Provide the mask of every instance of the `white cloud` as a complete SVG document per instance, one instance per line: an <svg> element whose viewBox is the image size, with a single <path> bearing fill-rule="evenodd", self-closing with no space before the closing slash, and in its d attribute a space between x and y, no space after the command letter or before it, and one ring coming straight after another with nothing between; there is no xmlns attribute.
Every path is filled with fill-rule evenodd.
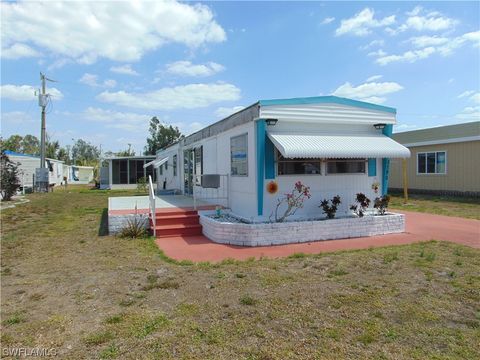
<svg viewBox="0 0 480 360"><path fill-rule="evenodd" d="M366 55L370 56L381 57L388 55L387 54L384 50L380 49L379 50L371 52L370 52Z"/></svg>
<svg viewBox="0 0 480 360"><path fill-rule="evenodd" d="M233 107L221 107L217 108L215 112L215 116L219 118L225 118L245 108L242 106L235 106Z"/></svg>
<svg viewBox="0 0 480 360"><path fill-rule="evenodd" d="M140 74L132 68L130 64L124 64L126 65L118 66L114 66L110 68L110 71L121 74L128 75L136 76Z"/></svg>
<svg viewBox="0 0 480 360"><path fill-rule="evenodd" d="M411 43L416 47L418 48L422 48L430 46L435 46L444 44L448 42L449 38L444 37L430 36L421 36L417 37L413 37L408 40Z"/></svg>
<svg viewBox="0 0 480 360"><path fill-rule="evenodd" d="M429 47L419 50L410 50L400 55L387 55L385 54L376 59L376 63L380 65L386 65L392 62L408 62L412 63L418 61L416 60L427 58L436 51L434 47Z"/></svg>
<svg viewBox="0 0 480 360"><path fill-rule="evenodd" d="M48 53L72 59L80 63L91 64L99 58L105 58L116 61L136 61L142 58L145 53L159 48L169 43L178 43L193 48L224 41L226 37L225 30L214 20L214 14L208 6L201 4L191 4L173 1L145 2L141 1L129 2L60 2L53 4L46 2L1 2L2 22L1 42L3 47L9 49L16 44L29 47L36 52L44 51Z"/></svg>
<svg viewBox="0 0 480 360"><path fill-rule="evenodd" d="M2 48L1 54L2 58L9 59L15 59L31 57L40 57L42 53L40 53L29 46L24 44L19 43L15 43L10 46L11 47L6 48Z"/></svg>
<svg viewBox="0 0 480 360"><path fill-rule="evenodd" d="M332 23L335 19L335 17L328 17L324 19L323 19L321 23L320 24L324 25Z"/></svg>
<svg viewBox="0 0 480 360"><path fill-rule="evenodd" d="M480 119L480 106L468 106L470 107L465 107L461 112L455 115L455 118L459 120L466 121L479 121Z"/></svg>
<svg viewBox="0 0 480 360"><path fill-rule="evenodd" d="M385 43L384 40L380 39L376 39L378 40L374 40L369 43L365 45L360 47L360 50L366 50L370 48L380 46L384 46Z"/></svg>
<svg viewBox="0 0 480 360"><path fill-rule="evenodd" d="M170 63L166 65L166 71L171 74L183 76L204 77L213 75L224 70L226 68L222 65L214 62L210 62L203 64L194 64L189 61L175 61L177 62Z"/></svg>
<svg viewBox="0 0 480 360"><path fill-rule="evenodd" d="M128 112L121 112L92 107L88 107L83 114L86 119L92 121L107 123L120 122L126 122L132 124L136 124L144 122L148 123L151 117L150 115L140 114Z"/></svg>
<svg viewBox="0 0 480 360"><path fill-rule="evenodd" d="M87 73L85 73L79 80L79 82L87 85L93 87L99 87L112 88L116 86L117 85L116 81L112 79L108 79L101 83L98 82L98 76L93 74Z"/></svg>
<svg viewBox="0 0 480 360"><path fill-rule="evenodd" d="M476 93L470 97L470 100L474 102L475 103L480 104L480 93L478 92Z"/></svg>
<svg viewBox="0 0 480 360"><path fill-rule="evenodd" d="M457 96L457 98L463 98L468 97L475 93L475 90L469 90L465 91Z"/></svg>
<svg viewBox="0 0 480 360"><path fill-rule="evenodd" d="M418 31L436 31L447 30L453 28L458 22L457 20L444 16L438 12L430 12L425 14L425 12L421 6L416 6L411 12L407 12L407 18L404 24L401 25L397 30L397 32L402 32L411 29Z"/></svg>
<svg viewBox="0 0 480 360"><path fill-rule="evenodd" d="M468 43L472 43L476 47L480 41L480 31L473 32L466 33L457 37L451 38L443 38L423 36L422 37L412 38L408 41L419 47L429 44L437 43L437 46L430 46L412 50L409 50L401 54L397 54L389 55L382 51L377 52L373 52L368 55L377 56L376 63L383 65L395 62L408 62L412 63L429 57L436 52L442 56L449 56L457 49Z"/></svg>
<svg viewBox="0 0 480 360"><path fill-rule="evenodd" d="M26 123L30 123L34 122L34 120L30 115L25 112L21 111L13 111L11 112L2 113L1 115L2 119L2 123L7 123L11 124L18 125Z"/></svg>
<svg viewBox="0 0 480 360"><path fill-rule="evenodd" d="M179 86L162 88L158 90L144 93L131 93L123 91L113 92L105 91L98 95L97 99L101 101L127 107L157 110L190 109L204 107L223 101L234 101L240 99L240 89L231 84L218 82L220 83L200 84L191 84Z"/></svg>
<svg viewBox="0 0 480 360"><path fill-rule="evenodd" d="M28 85L15 85L8 84L0 86L0 93L2 98L19 101L29 101L37 99L37 96L34 95L36 90L38 94L38 90L32 86ZM51 95L53 99L58 100L63 98L63 94L57 89L53 87L49 88L47 86L47 93Z"/></svg>
<svg viewBox="0 0 480 360"><path fill-rule="evenodd" d="M395 23L395 17L394 15L386 17L380 20L374 18L375 13L373 9L365 8L360 12L356 14L351 18L347 19L342 19L341 22L340 27L336 29L336 36L347 34L351 34L357 36L364 36L370 34L372 28L380 27L384 27Z"/></svg>
<svg viewBox="0 0 480 360"><path fill-rule="evenodd" d="M380 83L374 82L368 82L357 86L353 86L348 82L347 82L337 88L333 93L333 95L350 98L357 99L363 101L378 103L384 103L386 100L385 95L397 92L404 88L396 82L384 82Z"/></svg>
<svg viewBox="0 0 480 360"><path fill-rule="evenodd" d="M384 76L382 75L374 75L372 76L368 78L367 78L366 82L373 82L373 81L381 79Z"/></svg>

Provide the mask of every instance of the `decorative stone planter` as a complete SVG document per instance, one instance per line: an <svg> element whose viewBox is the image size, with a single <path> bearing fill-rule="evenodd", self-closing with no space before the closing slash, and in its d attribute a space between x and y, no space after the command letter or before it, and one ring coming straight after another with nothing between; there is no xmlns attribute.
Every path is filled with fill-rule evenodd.
<svg viewBox="0 0 480 360"><path fill-rule="evenodd" d="M341 239L379 235L394 233L401 233L405 231L405 218L404 214L390 213L383 216L366 216L361 218L357 217L310 221L295 221L280 223L257 223L253 224L222 222L208 216L215 212L209 211L199 211L203 234L214 242L242 246L265 246L307 242L323 240Z"/></svg>

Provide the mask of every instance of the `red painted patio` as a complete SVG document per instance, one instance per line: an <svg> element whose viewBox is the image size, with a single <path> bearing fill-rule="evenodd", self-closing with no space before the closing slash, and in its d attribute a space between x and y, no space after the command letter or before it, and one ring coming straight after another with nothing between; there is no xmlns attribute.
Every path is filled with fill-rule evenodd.
<svg viewBox="0 0 480 360"><path fill-rule="evenodd" d="M325 241L264 247L243 247L214 243L204 236L170 237L156 238L156 243L168 257L178 260L205 261L217 262L229 258L241 260L253 257L257 258L264 257L275 258L288 256L295 253L304 253L309 254L341 250L360 249L393 245L399 245L432 240L443 240L465 245L480 249L480 221L461 218L411 212L397 211L406 214L406 232L402 234L392 234L380 236L367 237Z"/></svg>

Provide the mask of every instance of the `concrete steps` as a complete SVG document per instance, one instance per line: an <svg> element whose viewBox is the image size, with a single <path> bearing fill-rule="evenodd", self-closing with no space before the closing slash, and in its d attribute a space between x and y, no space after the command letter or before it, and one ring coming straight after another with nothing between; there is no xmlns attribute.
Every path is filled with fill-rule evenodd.
<svg viewBox="0 0 480 360"><path fill-rule="evenodd" d="M156 224L155 229L157 238L187 236L195 236L202 235L202 227L199 222L199 216L197 211L191 210L174 209L170 210L163 210L156 213ZM152 222L150 220L150 227L153 232Z"/></svg>

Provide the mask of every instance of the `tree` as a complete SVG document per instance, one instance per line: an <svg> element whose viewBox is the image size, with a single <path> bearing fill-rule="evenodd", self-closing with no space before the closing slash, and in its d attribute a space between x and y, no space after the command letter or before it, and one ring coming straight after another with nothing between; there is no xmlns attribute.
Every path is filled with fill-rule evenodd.
<svg viewBox="0 0 480 360"><path fill-rule="evenodd" d="M40 155L40 142L38 138L32 135L29 134L24 136L22 142L21 152L25 154L38 155Z"/></svg>
<svg viewBox="0 0 480 360"><path fill-rule="evenodd" d="M19 135L12 135L7 139L2 141L2 150L9 150L15 152L21 152L22 150L22 143L23 137Z"/></svg>
<svg viewBox="0 0 480 360"><path fill-rule="evenodd" d="M70 146L67 145L66 147L60 147L57 152L57 159L65 162L65 164L69 164L71 163L70 158Z"/></svg>
<svg viewBox="0 0 480 360"><path fill-rule="evenodd" d="M51 139L47 138L45 149L45 156L48 158L56 159L58 154L58 149L59 151L60 147L59 141L51 141L49 140Z"/></svg>
<svg viewBox="0 0 480 360"><path fill-rule="evenodd" d="M174 127L170 125L161 124L157 117L153 117L150 121L150 125L149 129L150 137L147 138L147 145L144 152L145 155L155 155L156 151L166 147L170 145L176 141L180 138L181 134L178 127Z"/></svg>
<svg viewBox="0 0 480 360"><path fill-rule="evenodd" d="M88 165L93 166L97 165L100 157L100 151L97 147L82 139L78 139L75 143L72 148L72 159L74 164L88 166Z"/></svg>
<svg viewBox="0 0 480 360"><path fill-rule="evenodd" d="M124 157L131 156L135 156L136 154L134 149L131 149L131 144L127 144L129 145L128 149L120 151L114 154L117 156L126 156Z"/></svg>
<svg viewBox="0 0 480 360"><path fill-rule="evenodd" d="M0 171L1 175L0 180L0 191L2 200L7 201L11 200L12 197L20 186L20 183L18 175L18 164L11 161L7 155L3 151L0 156Z"/></svg>

